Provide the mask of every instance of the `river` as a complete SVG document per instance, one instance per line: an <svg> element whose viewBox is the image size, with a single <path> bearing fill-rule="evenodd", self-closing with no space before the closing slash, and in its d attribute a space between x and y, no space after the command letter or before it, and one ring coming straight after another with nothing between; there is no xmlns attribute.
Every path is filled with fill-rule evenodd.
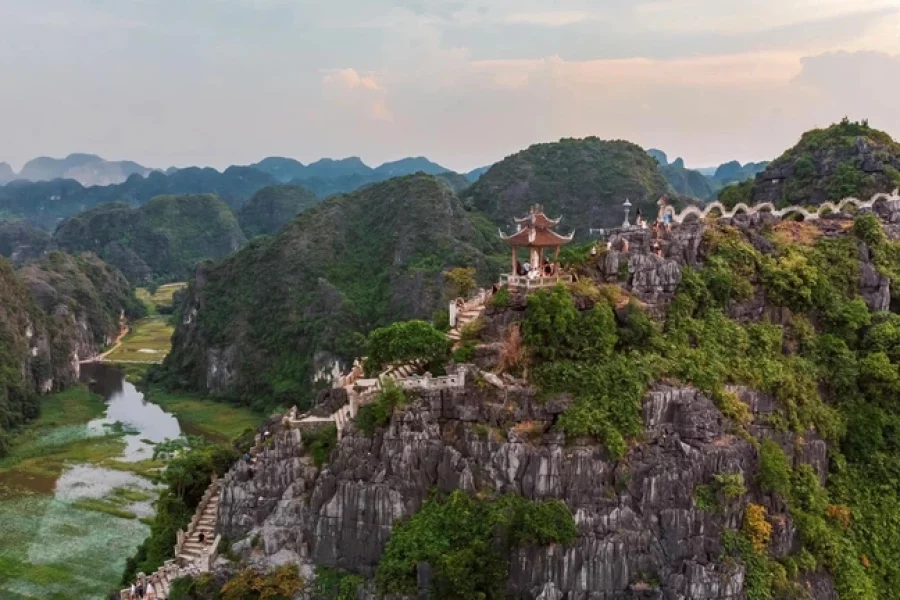
<svg viewBox="0 0 900 600"><path fill-rule="evenodd" d="M152 516L156 485L144 476L156 443L181 437L183 430L177 419L159 406L145 401L144 395L125 379L123 373L113 366L95 363L82 365L81 379L91 390L105 398L104 415L91 421L54 427L52 422L29 442L32 446L16 466L0 473L0 599L39 598L100 598L118 583L126 559L149 533L149 527L140 519ZM58 457L51 453L60 448Z"/></svg>

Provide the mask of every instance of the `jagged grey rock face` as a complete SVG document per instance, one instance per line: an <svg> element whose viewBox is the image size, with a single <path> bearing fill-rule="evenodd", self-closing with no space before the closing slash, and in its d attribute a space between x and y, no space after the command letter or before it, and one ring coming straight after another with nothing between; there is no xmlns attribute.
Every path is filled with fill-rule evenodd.
<svg viewBox="0 0 900 600"><path fill-rule="evenodd" d="M314 565L334 566L372 577L396 520L413 516L433 490L519 494L531 500L561 499L572 509L580 534L573 546L525 547L509 555L508 595L529 600L610 600L641 598L667 600L743 600L745 577L742 566L723 560L722 532L739 528L748 502L765 506L773 526L770 551L777 558L800 550L797 530L782 499L762 492L757 486L758 454L707 397L691 388L657 384L643 398L644 436L621 461L612 461L602 446L589 439L568 439L552 427L572 401L567 395L538 401L535 391L508 379L502 386L470 384L466 389L423 392L371 438L349 426L326 466L320 471L302 451L299 434L270 423L275 438L253 468L241 463L227 480L220 509L223 532L249 551L249 539L259 533L262 552L252 554L262 567L293 559L310 569ZM658 317L663 317L686 269L704 265L703 233L706 223L690 223L662 234L657 254L651 230L618 231L618 241L586 269L595 282L620 284ZM800 437L769 426L778 408L773 397L736 386L732 390L755 416L749 431L754 438L775 440L793 465L810 464L824 484L827 476L827 444L811 431ZM486 307L484 336L495 342L481 347L473 360L482 368L496 366L506 332L525 318L526 297L513 293L506 308ZM713 511L700 509L696 500L697 487L714 483L716 474L741 473L749 492ZM865 245L860 243L860 291L871 310L887 310L890 302L890 281L879 274ZM772 305L759 287L753 298L728 306L729 315L738 320L788 323L790 311ZM744 232L757 251L771 255L776 248L757 231L773 219L770 215L737 216L730 224ZM831 577L818 572L800 579L813 599L837 600ZM341 389L320 394L320 405L312 414L330 414L348 400ZM824 236L846 235L840 222L823 219L814 223ZM519 435L514 425L525 422L537 435ZM887 225L889 238L900 239L900 225ZM360 598L376 598L367 591Z"/></svg>
<svg viewBox="0 0 900 600"><path fill-rule="evenodd" d="M525 547L512 553L507 591L515 597L572 600L627 598L743 599L743 569L720 561L723 530L738 527L747 501L764 504L780 524L773 535L773 550L781 556L799 548L795 528L781 503L752 489L757 463L757 452L749 442L732 434L728 421L710 400L691 388L656 386L643 400L646 437L622 462L611 461L601 445L557 434L520 438L509 424L530 421L547 431L571 401L564 396L540 404L533 391L518 387L480 389L475 387L426 393L392 418L390 426L370 438L350 427L321 473L303 454L298 431L278 430L253 467L241 462L226 479L220 510L221 532L233 539L260 534L263 564L278 564L288 557L306 564L329 565L372 576L395 521L416 513L432 489L516 493L533 500L561 499L572 509L581 535L571 547ZM725 504L718 513L697 508L693 492L721 473L742 473L752 493ZM810 433L798 452L793 437L760 427L754 433L775 439L795 462L809 462L823 477L827 467L824 443ZM742 388L735 390L760 416L775 409L772 399Z"/></svg>

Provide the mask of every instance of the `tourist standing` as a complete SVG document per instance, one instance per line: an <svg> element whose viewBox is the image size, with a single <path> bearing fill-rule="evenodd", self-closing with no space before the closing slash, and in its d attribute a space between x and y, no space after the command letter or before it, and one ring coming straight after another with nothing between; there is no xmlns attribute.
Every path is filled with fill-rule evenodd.
<svg viewBox="0 0 900 600"><path fill-rule="evenodd" d="M147 585L146 596L147 600L156 600L156 592L154 587L151 581L148 581Z"/></svg>
<svg viewBox="0 0 900 600"><path fill-rule="evenodd" d="M135 582L133 582L130 586L130 600L137 600L137 587Z"/></svg>

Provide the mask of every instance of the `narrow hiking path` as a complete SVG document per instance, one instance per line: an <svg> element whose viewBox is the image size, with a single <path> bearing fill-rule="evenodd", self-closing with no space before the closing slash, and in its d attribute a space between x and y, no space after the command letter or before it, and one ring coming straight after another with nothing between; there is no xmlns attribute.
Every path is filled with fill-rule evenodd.
<svg viewBox="0 0 900 600"><path fill-rule="evenodd" d="M97 362L104 362L108 356L119 348L122 344L125 336L131 331L127 324L124 324L111 348L100 354L90 358L78 362L82 364Z"/></svg>

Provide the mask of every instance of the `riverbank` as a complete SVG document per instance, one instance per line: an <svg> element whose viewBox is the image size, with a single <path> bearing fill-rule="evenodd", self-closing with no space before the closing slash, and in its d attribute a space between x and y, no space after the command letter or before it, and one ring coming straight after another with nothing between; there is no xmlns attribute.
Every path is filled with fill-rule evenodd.
<svg viewBox="0 0 900 600"><path fill-rule="evenodd" d="M26 598L56 599L99 598L118 577L126 554L149 533L149 527L140 520L153 514L150 499L155 492L155 484L131 471L147 466L120 460L127 446L127 433L120 425L100 423L107 409L104 397L81 385L43 399L41 416L11 438L10 455L0 460L0 582L0 597L13 599Z"/></svg>
<svg viewBox="0 0 900 600"><path fill-rule="evenodd" d="M92 386L80 385L42 399L42 416L12 436L10 454L0 461L0 599L60 599L101 598L119 583L126 559L151 532L147 524L154 514L153 503L159 493L155 477L166 464L153 458L153 448L165 440L192 434L225 444L248 428L261 424L263 417L241 408L201 399L152 391L146 396L134 387L117 367L103 364L84 364L83 379ZM134 377L141 377L148 365L136 365Z"/></svg>

